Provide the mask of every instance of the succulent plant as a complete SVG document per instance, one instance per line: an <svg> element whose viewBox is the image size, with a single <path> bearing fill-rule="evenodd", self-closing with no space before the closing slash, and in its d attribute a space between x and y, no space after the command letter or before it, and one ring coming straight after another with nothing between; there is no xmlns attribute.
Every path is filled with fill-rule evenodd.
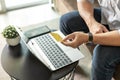
<svg viewBox="0 0 120 80"><path fill-rule="evenodd" d="M18 37L19 35L14 26L10 25L6 27L5 28L2 33L4 37L10 39Z"/></svg>

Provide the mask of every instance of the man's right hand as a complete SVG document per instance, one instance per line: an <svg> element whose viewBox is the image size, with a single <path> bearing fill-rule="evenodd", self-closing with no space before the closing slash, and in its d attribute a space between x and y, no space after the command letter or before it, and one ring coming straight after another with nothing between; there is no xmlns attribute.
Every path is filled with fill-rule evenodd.
<svg viewBox="0 0 120 80"><path fill-rule="evenodd" d="M107 28L103 25L99 23L95 20L93 12L94 12L93 9L93 4L88 0L77 0L77 3L80 16L83 18L87 25L91 33L95 34L99 33L103 33L108 32Z"/></svg>
<svg viewBox="0 0 120 80"><path fill-rule="evenodd" d="M108 32L108 30L105 26L101 24L96 21L93 22L89 25L88 26L91 33L95 34L99 33L103 33Z"/></svg>

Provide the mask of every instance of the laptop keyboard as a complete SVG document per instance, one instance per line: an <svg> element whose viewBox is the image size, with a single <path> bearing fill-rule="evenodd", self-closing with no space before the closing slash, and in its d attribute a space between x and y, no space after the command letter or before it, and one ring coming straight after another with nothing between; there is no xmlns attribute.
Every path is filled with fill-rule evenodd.
<svg viewBox="0 0 120 80"><path fill-rule="evenodd" d="M71 60L70 59L63 51L55 42L51 37L49 34L45 34L45 35L40 36L36 38L35 39L40 48L41 48L50 61L54 66L56 69L60 68L71 63L73 61Z"/></svg>

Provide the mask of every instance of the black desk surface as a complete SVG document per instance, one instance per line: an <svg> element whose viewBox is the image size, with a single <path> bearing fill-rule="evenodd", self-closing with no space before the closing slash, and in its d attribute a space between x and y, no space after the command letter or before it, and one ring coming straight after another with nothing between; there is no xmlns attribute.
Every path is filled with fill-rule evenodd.
<svg viewBox="0 0 120 80"><path fill-rule="evenodd" d="M1 59L2 66L4 69L10 76L20 80L56 80L62 77L63 77L73 70L76 66L78 62L76 62L70 65L65 67L53 72L51 71L42 63L29 51L23 43L21 43L15 47L13 47L6 45L3 50L2 52Z"/></svg>

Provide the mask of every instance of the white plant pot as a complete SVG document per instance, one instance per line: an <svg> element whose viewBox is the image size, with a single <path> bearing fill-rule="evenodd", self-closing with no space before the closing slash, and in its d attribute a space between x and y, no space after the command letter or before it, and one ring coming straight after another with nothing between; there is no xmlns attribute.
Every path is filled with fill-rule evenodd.
<svg viewBox="0 0 120 80"><path fill-rule="evenodd" d="M6 42L11 46L15 46L19 44L20 43L20 39L21 39L19 35L18 37L10 39L7 39L6 37Z"/></svg>

